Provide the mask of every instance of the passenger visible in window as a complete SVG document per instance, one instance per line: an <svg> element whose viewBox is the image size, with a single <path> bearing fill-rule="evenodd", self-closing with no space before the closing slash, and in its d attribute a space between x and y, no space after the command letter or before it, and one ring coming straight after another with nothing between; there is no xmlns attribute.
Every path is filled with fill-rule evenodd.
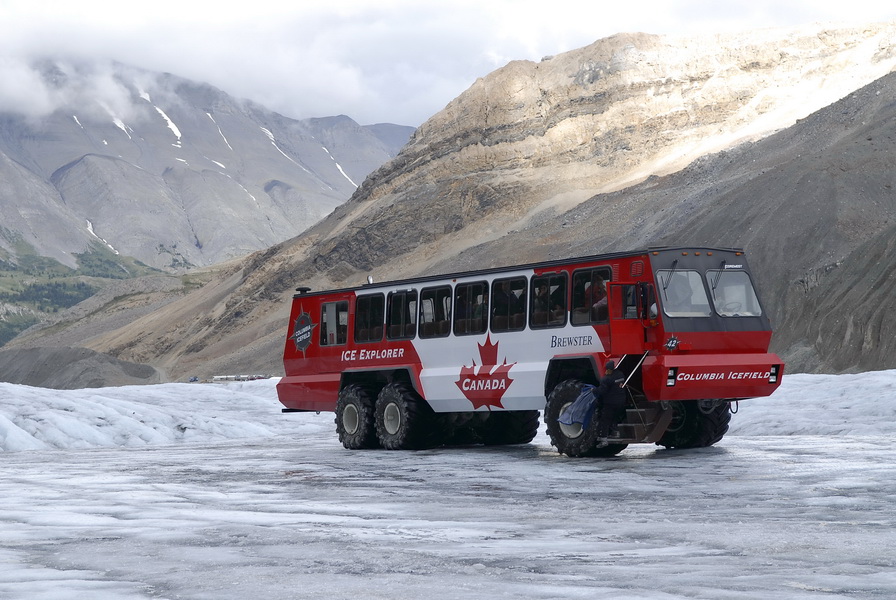
<svg viewBox="0 0 896 600"><path fill-rule="evenodd" d="M461 287L458 291L456 298L455 311L455 319L464 319L469 317L467 306L467 287Z"/></svg>
<svg viewBox="0 0 896 600"><path fill-rule="evenodd" d="M488 294L487 289L484 289L483 292L474 308L473 315L474 318L482 318L487 317L488 311Z"/></svg>
<svg viewBox="0 0 896 600"><path fill-rule="evenodd" d="M607 304L607 298L606 285L604 279L596 275L591 284L586 290L585 294L586 298L586 306L591 306L593 309Z"/></svg>
<svg viewBox="0 0 896 600"><path fill-rule="evenodd" d="M520 300L512 290L510 280L502 282L500 288L495 295L493 299L494 305L493 314L501 316L510 316L522 312Z"/></svg>
<svg viewBox="0 0 896 600"><path fill-rule="evenodd" d="M567 291L564 279L551 294L551 309L550 311L552 323L558 323L565 322L567 307Z"/></svg>
<svg viewBox="0 0 896 600"><path fill-rule="evenodd" d="M549 288L547 282L541 282L536 289L536 294L533 303L533 311L542 312L547 312L551 308L550 303Z"/></svg>
<svg viewBox="0 0 896 600"><path fill-rule="evenodd" d="M541 312L550 312L554 318L560 317L565 310L563 294L562 288L558 286L558 289L552 295L549 291L549 285L546 283L540 283L536 291L536 296L533 301L534 305L534 311Z"/></svg>
<svg viewBox="0 0 896 600"><path fill-rule="evenodd" d="M607 296L606 285L604 279L597 274L587 288L585 293L586 307L590 306L591 321L606 321L608 317Z"/></svg>

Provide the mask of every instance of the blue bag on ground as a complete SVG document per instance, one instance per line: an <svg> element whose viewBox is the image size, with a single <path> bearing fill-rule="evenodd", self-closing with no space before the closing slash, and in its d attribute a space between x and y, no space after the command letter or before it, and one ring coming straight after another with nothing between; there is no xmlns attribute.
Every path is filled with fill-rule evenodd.
<svg viewBox="0 0 896 600"><path fill-rule="evenodd" d="M561 424L570 425L577 423L581 424L583 428L587 427L595 411L596 405L596 398L594 392L595 386L589 384L585 384L576 400L565 408L561 413L558 420Z"/></svg>

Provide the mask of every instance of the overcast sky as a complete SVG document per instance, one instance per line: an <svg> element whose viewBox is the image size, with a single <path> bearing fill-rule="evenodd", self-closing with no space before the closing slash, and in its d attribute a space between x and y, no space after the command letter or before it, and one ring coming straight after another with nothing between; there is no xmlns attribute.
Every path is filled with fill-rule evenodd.
<svg viewBox="0 0 896 600"><path fill-rule="evenodd" d="M346 114L362 124L386 122L417 126L484 75L515 59L539 60L545 56L579 48L615 33L636 31L665 34L715 33L820 22L865 23L896 20L896 6L880 0L704 0L620 2L583 2L579 0L327 0L250 0L246 2L163 0L136 3L100 0L0 0L0 112L29 95L22 61L39 54L76 58L98 57L207 82L238 98L248 98L293 119Z"/></svg>

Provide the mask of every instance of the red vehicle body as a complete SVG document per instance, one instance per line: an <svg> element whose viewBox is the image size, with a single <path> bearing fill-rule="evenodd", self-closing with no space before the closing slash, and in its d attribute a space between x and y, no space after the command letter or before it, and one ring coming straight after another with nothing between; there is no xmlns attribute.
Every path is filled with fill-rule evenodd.
<svg viewBox="0 0 896 600"><path fill-rule="evenodd" d="M614 455L632 443L655 443L669 447L697 447L715 444L728 429L731 402L770 394L780 385L784 364L768 351L772 328L755 291L744 253L741 249L666 247L364 285L356 288L314 292L300 287L293 301L284 353L285 375L276 387L285 411L335 411L338 437L346 448L414 449L447 444L526 444L536 435L542 411L552 443L568 456ZM587 384L597 384L609 359L626 375L627 405L611 444L599 446L592 427L560 424L558 417Z"/></svg>

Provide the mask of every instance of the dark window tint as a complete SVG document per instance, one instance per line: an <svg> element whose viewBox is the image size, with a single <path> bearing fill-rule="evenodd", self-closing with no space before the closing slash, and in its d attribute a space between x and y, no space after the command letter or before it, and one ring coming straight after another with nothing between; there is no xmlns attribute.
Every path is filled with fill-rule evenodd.
<svg viewBox="0 0 896 600"><path fill-rule="evenodd" d="M415 337L416 329L417 291L412 289L403 291L390 293L388 299L388 308L386 328L388 339L409 339Z"/></svg>
<svg viewBox="0 0 896 600"><path fill-rule="evenodd" d="M514 278L497 279L492 283L491 304L491 322L490 329L495 332L518 331L525 328L525 322L527 295L527 281L525 277L516 277Z"/></svg>
<svg viewBox="0 0 896 600"><path fill-rule="evenodd" d="M420 338L444 337L450 333L451 308L451 290L450 286L421 289L420 298L419 332Z"/></svg>
<svg viewBox="0 0 896 600"><path fill-rule="evenodd" d="M359 296L356 300L356 305L354 329L354 338L356 342L373 342L382 340L385 309L385 300L382 294Z"/></svg>
<svg viewBox="0 0 896 600"><path fill-rule="evenodd" d="M532 277L531 284L530 313L530 328L562 327L566 324L567 312L567 275L562 272Z"/></svg>
<svg viewBox="0 0 896 600"><path fill-rule="evenodd" d="M485 333L488 323L488 309L489 303L487 282L460 283L455 288L454 317L454 335L478 334Z"/></svg>

